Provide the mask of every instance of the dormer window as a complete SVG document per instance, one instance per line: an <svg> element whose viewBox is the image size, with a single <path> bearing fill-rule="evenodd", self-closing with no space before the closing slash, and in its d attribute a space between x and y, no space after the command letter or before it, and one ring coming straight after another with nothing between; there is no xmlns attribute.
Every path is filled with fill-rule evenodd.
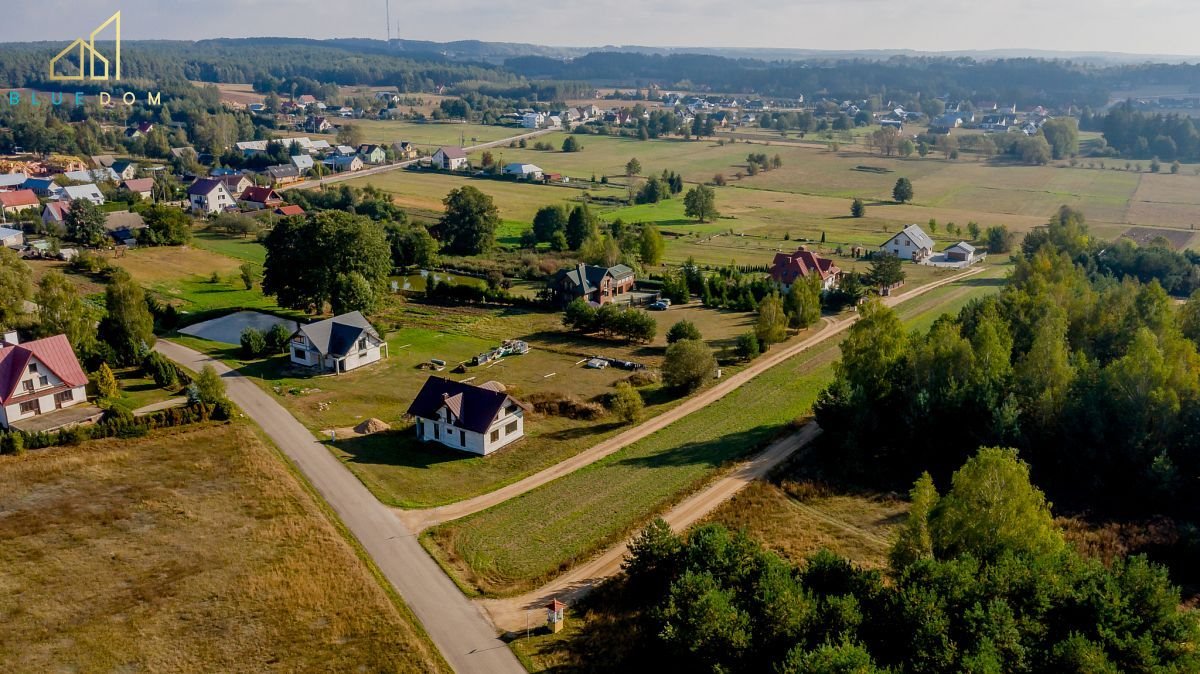
<svg viewBox="0 0 1200 674"><path fill-rule="evenodd" d="M38 370L36 363L30 363L28 366L28 373L33 374L37 374Z"/></svg>

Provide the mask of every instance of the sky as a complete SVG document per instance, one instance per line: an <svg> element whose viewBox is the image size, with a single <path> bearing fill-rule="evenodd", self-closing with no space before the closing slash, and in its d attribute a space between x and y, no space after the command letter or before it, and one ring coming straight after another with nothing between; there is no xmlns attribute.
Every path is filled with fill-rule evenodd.
<svg viewBox="0 0 1200 674"><path fill-rule="evenodd" d="M1200 2L1191 0L1012 0L1001 4L958 0L760 0L742 3L725 0L636 0L632 2L558 1L521 3L510 0L391 0L392 36L441 42L463 39L585 47L608 45L753 47L817 49L914 49L924 51L1035 49L1187 55L1200 54L1195 35L1200 22ZM1 0L0 41L70 41L86 34L117 10L122 10L123 40L264 36L386 38L385 0Z"/></svg>

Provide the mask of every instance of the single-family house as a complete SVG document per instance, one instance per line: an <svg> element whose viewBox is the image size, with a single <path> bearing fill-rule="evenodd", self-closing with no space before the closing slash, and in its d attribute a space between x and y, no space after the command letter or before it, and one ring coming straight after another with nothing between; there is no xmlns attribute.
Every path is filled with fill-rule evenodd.
<svg viewBox="0 0 1200 674"><path fill-rule="evenodd" d="M618 300L620 296L629 293L634 285L635 275L630 267L618 264L612 267L602 267L580 263L575 267L560 270L552 280L551 290L558 302L565 305L576 299L583 299L595 305L600 305Z"/></svg>
<svg viewBox="0 0 1200 674"><path fill-rule="evenodd" d="M0 212L6 214L15 214L23 211L40 207L40 202L36 194L31 189L24 189L14 191L0 192Z"/></svg>
<svg viewBox="0 0 1200 674"><path fill-rule="evenodd" d="M356 155L340 155L332 158L332 165L335 171L340 172L350 171L351 172L362 170L364 166L362 159Z"/></svg>
<svg viewBox="0 0 1200 674"><path fill-rule="evenodd" d="M118 183L123 179L120 175L110 167L105 168L88 169L64 172L64 175L68 180L79 183L90 183L107 182Z"/></svg>
<svg viewBox="0 0 1200 674"><path fill-rule="evenodd" d="M314 105L319 101L313 95L307 94L303 94L296 98L296 103L303 106Z"/></svg>
<svg viewBox="0 0 1200 674"><path fill-rule="evenodd" d="M522 114L522 127L530 129L536 129L541 127L545 122L545 117L542 113L533 111Z"/></svg>
<svg viewBox="0 0 1200 674"><path fill-rule="evenodd" d="M382 145L370 144L359 145L357 153L366 164L382 164L386 162L386 151Z"/></svg>
<svg viewBox="0 0 1200 674"><path fill-rule="evenodd" d="M24 173L0 173L0 191L18 189L28 180L28 175Z"/></svg>
<svg viewBox="0 0 1200 674"><path fill-rule="evenodd" d="M132 194L138 194L144 199L151 199L153 192L154 180L150 178L126 180L121 184L121 188Z"/></svg>
<svg viewBox="0 0 1200 674"><path fill-rule="evenodd" d="M361 313L356 311L300 326L290 340L290 361L296 364L315 368L321 371L332 371L339 374L373 363L387 356L387 344Z"/></svg>
<svg viewBox="0 0 1200 674"><path fill-rule="evenodd" d="M88 381L67 338L61 334L20 344L16 333L8 333L0 337L0 427L9 428L16 422L86 402L86 386Z"/></svg>
<svg viewBox="0 0 1200 674"><path fill-rule="evenodd" d="M798 279L807 279L814 276L820 280L822 291L828 291L836 287L842 271L833 260L817 255L802 246L793 253L776 253L770 272L773 281L786 293Z"/></svg>
<svg viewBox="0 0 1200 674"><path fill-rule="evenodd" d="M523 435L523 414L530 409L526 404L509 395L503 385L490 381L478 386L434 376L429 377L406 412L415 419L415 431L418 439L424 442L437 442L451 448L485 456L520 439Z"/></svg>
<svg viewBox="0 0 1200 674"><path fill-rule="evenodd" d="M154 128L154 124L147 121L142 121L126 129L125 134L127 138L133 139L141 137L151 132Z"/></svg>
<svg viewBox="0 0 1200 674"><path fill-rule="evenodd" d="M55 198L61 191L62 187L56 184L52 178L27 178L21 185L22 188L31 190L40 197L44 197Z"/></svg>
<svg viewBox="0 0 1200 674"><path fill-rule="evenodd" d="M418 151L415 145L407 141L392 143L392 149L396 156L402 160L409 160L418 158Z"/></svg>
<svg viewBox="0 0 1200 674"><path fill-rule="evenodd" d="M115 162L110 168L120 181L132 179L136 177L138 168L137 163L127 160L121 160Z"/></svg>
<svg viewBox="0 0 1200 674"><path fill-rule="evenodd" d="M291 163L301 175L312 169L315 165L312 157L308 155L293 155L289 158Z"/></svg>
<svg viewBox="0 0 1200 674"><path fill-rule="evenodd" d="M309 116L304 122L303 127L304 131L312 133L327 133L333 129L333 125L323 116Z"/></svg>
<svg viewBox="0 0 1200 674"><path fill-rule="evenodd" d="M98 206L104 205L105 201L103 194L95 184L84 184L64 187L59 197L59 201L72 201L83 199L90 201Z"/></svg>
<svg viewBox="0 0 1200 674"><path fill-rule="evenodd" d="M290 163L266 167L266 172L273 184L278 185L290 184L301 180L301 170L295 165ZM306 157L311 163L311 158Z"/></svg>
<svg viewBox="0 0 1200 674"><path fill-rule="evenodd" d="M42 224L48 227L56 225L60 226L65 224L65 219L70 207L70 202L62 201L50 201L45 204L42 213Z"/></svg>
<svg viewBox="0 0 1200 674"><path fill-rule="evenodd" d="M97 168L107 168L112 166L116 161L115 157L110 154L102 154L100 155L96 155L89 157L90 160L93 166Z"/></svg>
<svg viewBox="0 0 1200 674"><path fill-rule="evenodd" d="M907 259L919 262L931 255L934 244L934 240L916 224L910 224L879 247L881 251L893 254L902 259Z"/></svg>
<svg viewBox="0 0 1200 674"><path fill-rule="evenodd" d="M230 195L240 195L247 189L254 186L254 182L245 173L236 173L218 176L215 178L223 183Z"/></svg>
<svg viewBox="0 0 1200 674"><path fill-rule="evenodd" d="M188 158L189 156L193 159L197 159L198 154L193 147L181 147L177 148L171 148L170 152L173 158L177 158L182 160Z"/></svg>
<svg viewBox="0 0 1200 674"><path fill-rule="evenodd" d="M930 133L944 134L948 134L954 129L962 127L963 122L962 117L957 113L946 113L930 121L929 129Z"/></svg>
<svg viewBox="0 0 1200 674"><path fill-rule="evenodd" d="M960 241L945 249L943 252L947 261L972 263L975 259L976 250L973 245L964 241Z"/></svg>
<svg viewBox="0 0 1200 674"><path fill-rule="evenodd" d="M516 176L517 178L529 180L542 180L544 175L543 170L535 165L523 163L511 163L503 166L502 173L505 175Z"/></svg>
<svg viewBox="0 0 1200 674"><path fill-rule="evenodd" d="M432 157L432 162L435 167L445 170L458 170L466 168L468 164L466 152L460 147L452 147L446 146L438 149Z"/></svg>
<svg viewBox="0 0 1200 674"><path fill-rule="evenodd" d="M290 205L282 205L276 208L272 211L274 215L281 217L300 216L304 216L305 212L301 206L292 204Z"/></svg>
<svg viewBox="0 0 1200 674"><path fill-rule="evenodd" d="M283 204L283 199L271 187L249 187L240 195L239 200L245 207L254 210L273 209ZM288 167L295 171L294 167Z"/></svg>
<svg viewBox="0 0 1200 674"><path fill-rule="evenodd" d="M14 229L6 227L0 227L0 247L13 248L18 248L24 245L24 233L19 229Z"/></svg>
<svg viewBox="0 0 1200 674"><path fill-rule="evenodd" d="M137 232L147 227L141 214L128 211L106 213L105 220L105 228L115 244L132 248L137 245Z"/></svg>
<svg viewBox="0 0 1200 674"><path fill-rule="evenodd" d="M222 180L213 178L204 178L196 181L187 190L191 210L196 213L209 214L218 213L236 207L236 201Z"/></svg>

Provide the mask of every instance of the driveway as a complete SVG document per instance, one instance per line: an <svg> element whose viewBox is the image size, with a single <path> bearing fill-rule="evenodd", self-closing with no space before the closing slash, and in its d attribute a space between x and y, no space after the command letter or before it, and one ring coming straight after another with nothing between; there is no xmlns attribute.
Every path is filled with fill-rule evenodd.
<svg viewBox="0 0 1200 674"><path fill-rule="evenodd" d="M477 607L467 599L422 548L411 531L371 494L354 475L268 394L241 374L194 350L160 339L155 346L156 350L188 369L197 371L209 363L225 378L230 399L269 435L275 443L296 465L359 541L384 575L411 609L452 668L461 674L524 673L524 669Z"/></svg>

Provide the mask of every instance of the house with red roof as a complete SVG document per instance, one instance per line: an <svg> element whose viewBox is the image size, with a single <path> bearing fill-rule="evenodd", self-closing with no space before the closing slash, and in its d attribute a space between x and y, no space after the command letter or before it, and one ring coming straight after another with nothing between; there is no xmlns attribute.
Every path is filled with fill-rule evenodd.
<svg viewBox="0 0 1200 674"><path fill-rule="evenodd" d="M7 333L0 340L0 427L9 428L13 423L54 412L86 402L86 386L88 380L66 336L58 335L20 344L15 333Z"/></svg>
<svg viewBox="0 0 1200 674"><path fill-rule="evenodd" d="M806 279L814 275L820 279L822 290L830 290L836 287L842 270L830 259L819 256L802 246L793 253L776 253L770 273L773 280L786 292L797 279Z"/></svg>
<svg viewBox="0 0 1200 674"><path fill-rule="evenodd" d="M132 179L126 180L121 183L121 188L131 193L138 194L144 199L151 200L155 181L151 178L142 178L140 179Z"/></svg>
<svg viewBox="0 0 1200 674"><path fill-rule="evenodd" d="M14 214L26 210L40 207L40 202L37 196L32 190L26 189L12 191L0 192L0 211L6 214Z"/></svg>
<svg viewBox="0 0 1200 674"><path fill-rule="evenodd" d="M257 210L276 208L284 203L282 199L275 190L269 187L260 187L256 186L247 188L239 197L239 201L247 208Z"/></svg>
<svg viewBox="0 0 1200 674"><path fill-rule="evenodd" d="M284 217L295 216L301 216L305 215L305 211L300 206L292 204L294 205L286 205L275 208L273 212L276 216Z"/></svg>
<svg viewBox="0 0 1200 674"><path fill-rule="evenodd" d="M68 201L50 201L44 206L42 214L42 223L47 226L56 225L64 225L66 216L72 203Z"/></svg>

